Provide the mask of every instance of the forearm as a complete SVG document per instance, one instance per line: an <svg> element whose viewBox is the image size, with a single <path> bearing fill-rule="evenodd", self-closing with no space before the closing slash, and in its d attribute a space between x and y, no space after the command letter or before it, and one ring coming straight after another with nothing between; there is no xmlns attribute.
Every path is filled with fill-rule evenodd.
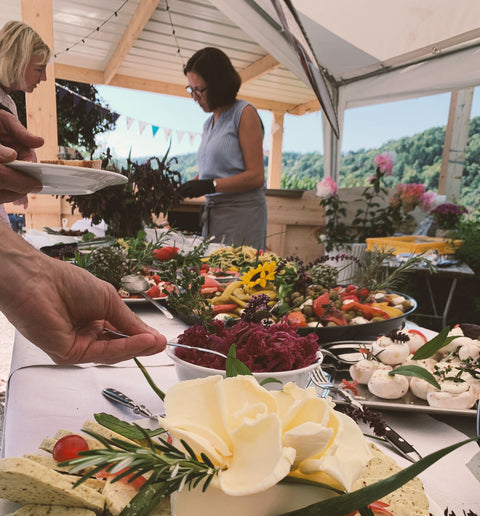
<svg viewBox="0 0 480 516"><path fill-rule="evenodd" d="M21 237L0 221L0 310L8 315L22 304L22 299L30 294L34 287L33 283L39 281L48 271L47 261L49 258L34 248Z"/></svg>
<svg viewBox="0 0 480 516"><path fill-rule="evenodd" d="M216 192L225 193L237 193L262 188L264 184L264 175L263 170L245 170L244 172L225 178L216 178Z"/></svg>

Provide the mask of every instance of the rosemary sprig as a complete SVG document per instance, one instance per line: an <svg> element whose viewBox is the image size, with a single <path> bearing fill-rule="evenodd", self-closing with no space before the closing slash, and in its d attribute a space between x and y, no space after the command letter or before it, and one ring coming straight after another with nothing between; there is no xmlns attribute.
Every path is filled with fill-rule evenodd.
<svg viewBox="0 0 480 516"><path fill-rule="evenodd" d="M81 452L79 457L59 464L63 466L70 466L72 474L89 467L88 473L84 474L76 483L74 487L103 470L114 476L111 481L116 482L122 479L132 482L148 472L149 476L136 495L121 513L121 516L141 516L150 514L151 510L165 497L185 487L190 489L202 485L202 492L206 489L215 476L219 473L220 469L214 465L208 456L202 453L199 460L192 449L185 441L181 440L181 444L185 451L178 448L161 437L155 443L151 438L148 431L135 424L136 428L143 436L145 446L140 445L117 438L107 439L94 432L84 431L103 444L104 448Z"/></svg>

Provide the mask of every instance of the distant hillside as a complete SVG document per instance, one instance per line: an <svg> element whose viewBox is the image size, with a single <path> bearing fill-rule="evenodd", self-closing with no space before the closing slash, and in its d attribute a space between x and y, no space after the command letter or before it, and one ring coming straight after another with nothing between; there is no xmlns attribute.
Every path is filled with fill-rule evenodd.
<svg viewBox="0 0 480 516"><path fill-rule="evenodd" d="M341 160L340 186L347 187L367 185L370 176L373 172L373 160L376 154L386 151L395 151L397 156L392 177L387 178L387 186L392 186L398 183L425 183L428 189L436 191L438 187L445 131L445 127L434 127L413 136L389 141L379 148L361 150L344 154ZM284 152L282 158L281 188L290 189L314 189L316 184L323 176L323 155L316 153L305 154L289 152ZM469 137L466 154L460 201L469 208L480 208L480 117L476 117L471 120ZM197 172L196 153L176 156L177 163L172 163L172 168L179 171L184 181L193 178ZM268 157L265 157L265 171L268 165ZM118 160L119 165L126 160ZM136 158L138 162L145 158Z"/></svg>

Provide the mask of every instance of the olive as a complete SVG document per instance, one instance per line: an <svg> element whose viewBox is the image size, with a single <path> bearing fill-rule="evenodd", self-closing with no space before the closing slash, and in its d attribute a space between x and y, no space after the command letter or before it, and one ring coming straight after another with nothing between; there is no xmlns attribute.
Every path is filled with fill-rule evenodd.
<svg viewBox="0 0 480 516"><path fill-rule="evenodd" d="M303 308L303 312L307 317L311 317L315 315L314 314L312 306L308 305Z"/></svg>

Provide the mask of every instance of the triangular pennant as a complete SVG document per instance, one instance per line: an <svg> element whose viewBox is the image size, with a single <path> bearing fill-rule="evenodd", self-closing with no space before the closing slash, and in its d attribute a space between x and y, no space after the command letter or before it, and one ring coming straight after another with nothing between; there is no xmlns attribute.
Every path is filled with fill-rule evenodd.
<svg viewBox="0 0 480 516"><path fill-rule="evenodd" d="M134 121L134 119L129 117L126 117L127 130L128 128L129 130Z"/></svg>
<svg viewBox="0 0 480 516"><path fill-rule="evenodd" d="M87 101L86 104L86 112L87 114L91 111L94 106L94 103L90 101Z"/></svg>
<svg viewBox="0 0 480 516"><path fill-rule="evenodd" d="M197 133L189 133L190 144L193 145L194 142L197 135Z"/></svg>
<svg viewBox="0 0 480 516"><path fill-rule="evenodd" d="M114 122L116 122L120 116L121 115L115 112L112 112L112 117Z"/></svg>
<svg viewBox="0 0 480 516"><path fill-rule="evenodd" d="M166 140L169 140L171 135L171 129L164 129L164 133Z"/></svg>
<svg viewBox="0 0 480 516"><path fill-rule="evenodd" d="M81 99L77 95L73 95L73 102L75 107L77 107Z"/></svg>
<svg viewBox="0 0 480 516"><path fill-rule="evenodd" d="M60 101L64 98L67 93L63 88L59 88L58 91L58 97Z"/></svg>
<svg viewBox="0 0 480 516"><path fill-rule="evenodd" d="M159 129L159 127L157 126L152 125L152 134L154 138L157 133Z"/></svg>
<svg viewBox="0 0 480 516"><path fill-rule="evenodd" d="M139 122L139 129L141 135L148 124L146 122L140 121Z"/></svg>
<svg viewBox="0 0 480 516"><path fill-rule="evenodd" d="M178 142L180 143L185 133L184 131L176 131Z"/></svg>

